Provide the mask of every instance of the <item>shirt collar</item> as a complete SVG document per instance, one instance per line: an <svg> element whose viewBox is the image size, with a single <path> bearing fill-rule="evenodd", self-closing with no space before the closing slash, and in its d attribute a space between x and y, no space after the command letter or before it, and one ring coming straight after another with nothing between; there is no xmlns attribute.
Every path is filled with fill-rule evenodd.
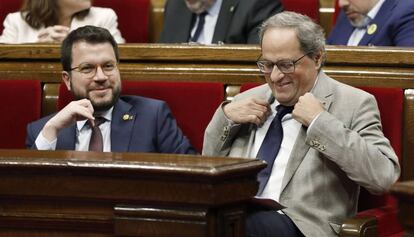
<svg viewBox="0 0 414 237"><path fill-rule="evenodd" d="M367 15L370 19L374 19L377 14L379 11L381 7L385 1L386 0L379 0L375 6L369 11Z"/></svg>
<svg viewBox="0 0 414 237"><path fill-rule="evenodd" d="M216 0L216 1L207 11L209 15L214 15L212 16L218 15L221 8L222 2L222 0Z"/></svg>

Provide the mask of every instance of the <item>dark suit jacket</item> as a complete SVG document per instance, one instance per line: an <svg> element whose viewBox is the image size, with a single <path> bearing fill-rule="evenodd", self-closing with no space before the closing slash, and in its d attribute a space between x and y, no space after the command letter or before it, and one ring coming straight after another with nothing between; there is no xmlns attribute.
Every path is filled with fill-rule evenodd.
<svg viewBox="0 0 414 237"><path fill-rule="evenodd" d="M188 140L182 133L178 127L166 103L162 101L136 96L122 96L115 105L112 113L111 130L111 152L147 152L170 153L187 153L194 154L195 152ZM56 150L75 150L76 132L76 123L64 129L59 132L57 140ZM27 128L26 146L29 148L34 147L35 140L45 124L53 115L51 115L29 124ZM124 115L129 115L129 119L124 119Z"/></svg>
<svg viewBox="0 0 414 237"><path fill-rule="evenodd" d="M371 21L370 25L375 24L377 25L377 29L374 33L370 35L366 33L358 45L392 46L414 46L414 0L386 0L381 7L375 18ZM338 45L347 45L348 40L354 29L350 22L342 10L336 24L331 33L327 41L327 44Z"/></svg>
<svg viewBox="0 0 414 237"><path fill-rule="evenodd" d="M283 8L279 0L223 0L215 29L212 43L217 43L220 41L224 43L235 44L245 44L247 43L254 44L259 42L258 32L258 28L263 21L274 14L282 11ZM195 21L196 15L189 11L184 0L168 0L165 5L164 18L164 27L160 37L160 43L183 43L188 41L192 27L192 22Z"/></svg>

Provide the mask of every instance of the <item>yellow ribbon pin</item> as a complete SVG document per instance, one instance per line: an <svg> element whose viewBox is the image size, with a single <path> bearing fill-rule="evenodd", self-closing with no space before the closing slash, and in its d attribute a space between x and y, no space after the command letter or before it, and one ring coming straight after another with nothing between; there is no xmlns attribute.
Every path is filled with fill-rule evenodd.
<svg viewBox="0 0 414 237"><path fill-rule="evenodd" d="M369 25L369 26L367 30L367 32L370 36L371 35L375 33L377 29L377 25L376 24L373 24Z"/></svg>
<svg viewBox="0 0 414 237"><path fill-rule="evenodd" d="M130 119L130 115L126 114L124 114L122 118L124 121L129 120ZM132 117L132 116L131 115L131 117Z"/></svg>

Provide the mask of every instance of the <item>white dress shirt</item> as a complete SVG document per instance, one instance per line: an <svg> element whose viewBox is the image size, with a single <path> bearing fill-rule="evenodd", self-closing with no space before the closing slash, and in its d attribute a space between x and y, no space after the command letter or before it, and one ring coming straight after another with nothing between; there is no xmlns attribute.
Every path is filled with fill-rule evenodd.
<svg viewBox="0 0 414 237"><path fill-rule="evenodd" d="M361 28L355 28L349 39L347 43L348 46L358 46L359 43L362 39L367 31L367 27L369 27L369 23L368 26ZM372 20L373 19L374 19L381 7L385 0L379 0L377 4L369 11L366 17L367 17Z"/></svg>
<svg viewBox="0 0 414 237"><path fill-rule="evenodd" d="M89 143L91 138L92 130L86 120L82 120L77 122L75 150L78 151L89 151ZM99 126L101 130L103 138L103 152L111 152L111 141L110 137L111 131L111 122L113 107L99 116L106 118L106 121ZM36 139L35 143L38 150L56 150L57 138L52 141L48 141L40 132Z"/></svg>
<svg viewBox="0 0 414 237"><path fill-rule="evenodd" d="M200 35L197 40L197 43L204 44L212 44L213 37L219 13L221 8L222 0L217 0L207 11L207 13L205 17L205 21L203 29L200 34ZM199 21L199 17L198 15L195 23L191 31L191 38L194 34L196 30Z"/></svg>

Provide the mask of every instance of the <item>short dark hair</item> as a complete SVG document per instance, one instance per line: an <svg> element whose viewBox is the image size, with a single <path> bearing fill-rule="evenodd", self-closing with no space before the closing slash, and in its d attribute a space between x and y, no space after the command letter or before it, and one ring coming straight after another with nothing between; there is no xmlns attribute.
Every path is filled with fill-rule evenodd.
<svg viewBox="0 0 414 237"><path fill-rule="evenodd" d="M88 25L76 29L68 34L62 43L61 48L61 60L62 66L64 71L70 72L71 68L72 58L72 48L74 43L82 41L93 44L109 42L112 46L116 57L117 62L119 61L119 57L118 46L115 40L111 34L107 29L100 27Z"/></svg>

